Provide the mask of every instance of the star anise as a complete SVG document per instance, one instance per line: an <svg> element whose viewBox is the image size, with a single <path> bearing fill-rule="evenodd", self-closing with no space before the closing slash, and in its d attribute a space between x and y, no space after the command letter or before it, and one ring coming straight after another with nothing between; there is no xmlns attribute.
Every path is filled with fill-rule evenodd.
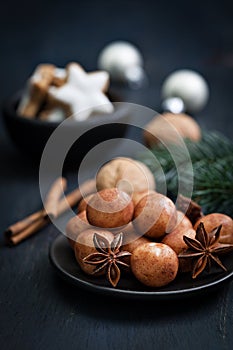
<svg viewBox="0 0 233 350"><path fill-rule="evenodd" d="M197 227L195 239L193 239L184 235L183 237L184 241L188 247L187 250L179 254L179 258L194 258L194 264L192 272L192 278L196 278L208 265L209 271L213 261L225 271L227 270L220 260L217 255L226 253L233 250L233 244L223 244L219 243L220 233L222 225L218 226L216 229L209 233L206 232L205 228L202 222Z"/></svg>
<svg viewBox="0 0 233 350"><path fill-rule="evenodd" d="M116 287L120 279L121 272L119 266L122 266L128 268L131 266L123 260L128 257L132 254L126 251L119 251L122 245L123 237L123 232L117 234L111 242L104 237L97 233L94 234L93 238L93 242L97 252L87 255L83 260L86 264L97 265L93 272L95 274L105 269L107 278L113 287Z"/></svg>

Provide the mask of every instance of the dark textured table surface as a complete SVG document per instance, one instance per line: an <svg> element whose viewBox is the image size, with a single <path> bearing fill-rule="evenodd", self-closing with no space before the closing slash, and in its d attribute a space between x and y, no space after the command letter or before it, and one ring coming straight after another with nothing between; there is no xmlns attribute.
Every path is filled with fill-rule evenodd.
<svg viewBox="0 0 233 350"><path fill-rule="evenodd" d="M32 2L24 1L18 2L8 1L1 5L0 21L1 55L1 74L0 97L1 101L21 87L35 66L41 62L52 62L60 66L75 60L80 62L88 69L95 69L98 52L108 42L118 39L134 41L142 50L150 82L147 88L136 91L122 90L125 99L157 109L160 103L160 89L163 79L172 71L179 68L191 68L200 71L208 81L211 94L208 106L196 116L203 127L221 131L232 138L233 134L232 102L233 84L233 15L230 1L196 1L191 3L187 1L160 1L155 4L144 1L124 1L110 2L103 0L97 2L83 1L48 1ZM233 283L229 282L218 291L206 296L168 302L123 300L107 298L86 292L63 281L54 272L48 260L48 246L59 233L54 227L50 226L15 248L5 247L2 234L0 240L0 346L2 350L29 349L88 349L231 349L233 342ZM38 182L38 166L25 158L12 145L0 119L0 159L1 163L0 180L0 233L13 222L41 207Z"/></svg>

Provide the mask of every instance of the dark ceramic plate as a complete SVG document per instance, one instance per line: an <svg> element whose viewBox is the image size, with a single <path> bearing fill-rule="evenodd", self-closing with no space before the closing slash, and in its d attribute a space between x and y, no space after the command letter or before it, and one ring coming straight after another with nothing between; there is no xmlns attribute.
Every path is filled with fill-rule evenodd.
<svg viewBox="0 0 233 350"><path fill-rule="evenodd" d="M206 273L194 280L191 278L190 274L184 274L180 275L170 284L162 288L152 289L147 288L136 280L132 275L123 274L117 288L111 287L104 277L95 277L87 275L83 273L76 261L72 250L66 238L62 235L60 235L52 242L50 249L50 261L60 275L67 280L78 286L97 293L108 295L132 298L151 299L163 299L182 298L186 296L196 295L199 293L207 292L221 286L221 284L233 276L233 259L232 254L222 257L223 262L227 268L227 273L218 269L213 270L211 274Z"/></svg>

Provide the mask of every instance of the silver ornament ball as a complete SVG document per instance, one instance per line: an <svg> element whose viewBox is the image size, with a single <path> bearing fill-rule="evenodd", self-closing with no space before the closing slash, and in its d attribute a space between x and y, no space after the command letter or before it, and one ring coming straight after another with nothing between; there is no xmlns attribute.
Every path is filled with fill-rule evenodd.
<svg viewBox="0 0 233 350"><path fill-rule="evenodd" d="M207 103L209 96L209 88L204 78L198 73L192 70L178 70L169 75L166 79L163 84L161 93L163 101L169 98L175 97L179 98L183 101L186 111L193 113L197 112L204 108Z"/></svg>
<svg viewBox="0 0 233 350"><path fill-rule="evenodd" d="M98 60L98 68L106 71L110 73L111 78L118 81L129 82L138 82L142 80L144 76L143 63L143 59L141 54L137 48L132 44L128 42L124 41L116 41L106 46L100 53Z"/></svg>

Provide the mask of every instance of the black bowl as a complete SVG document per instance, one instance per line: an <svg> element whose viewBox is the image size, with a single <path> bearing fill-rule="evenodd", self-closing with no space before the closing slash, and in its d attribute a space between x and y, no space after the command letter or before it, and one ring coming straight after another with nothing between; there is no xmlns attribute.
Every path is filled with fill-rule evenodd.
<svg viewBox="0 0 233 350"><path fill-rule="evenodd" d="M69 162L81 160L90 149L101 142L114 138L121 138L125 135L130 117L130 111L126 104L116 104L114 112L108 115L101 115L82 121L70 121L69 125L65 125L64 130L64 136L69 138L69 133L75 133L77 136L76 141L71 148L67 157ZM30 119L19 116L16 111L22 93L20 90L18 93L6 100L3 106L3 115L5 124L9 134L14 144L25 154L40 159L45 146L51 135L60 124L57 122L48 122L37 119Z"/></svg>

